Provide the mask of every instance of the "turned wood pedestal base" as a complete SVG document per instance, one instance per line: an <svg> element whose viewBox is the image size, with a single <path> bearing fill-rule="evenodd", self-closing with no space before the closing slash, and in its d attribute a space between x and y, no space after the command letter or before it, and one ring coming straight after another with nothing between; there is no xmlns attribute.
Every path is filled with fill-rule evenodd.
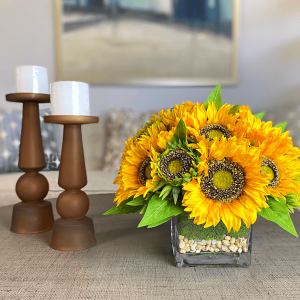
<svg viewBox="0 0 300 300"><path fill-rule="evenodd" d="M52 238L50 246L54 249L64 251L73 251L85 249L92 247L96 242L93 220L86 216L82 218L77 220L72 220L64 219L60 218L55 221L53 231Z"/></svg>
<svg viewBox="0 0 300 300"><path fill-rule="evenodd" d="M16 184L16 193L23 203L14 204L11 226L11 231L15 233L29 234L47 231L52 229L54 220L51 202L43 200L49 192L49 184L45 176L39 173L46 166L42 142L40 126L39 103L50 103L50 95L33 93L16 93L6 95L7 101L14 102L19 102L23 103L23 114L19 156L19 168L25 172L19 179Z"/></svg>
<svg viewBox="0 0 300 300"><path fill-rule="evenodd" d="M54 249L64 251L73 251L85 249L92 247L96 242L94 227L92 219L85 216L89 208L89 199L85 192L80 190L87 184L87 180L82 140L81 125L83 124L96 123L100 120L96 117L86 116L68 116L58 115L56 116L48 116L44 118L46 123L64 124L64 129L60 169L58 183L65 191L59 195L56 205L57 211L61 218L55 221L50 246Z"/></svg>
<svg viewBox="0 0 300 300"><path fill-rule="evenodd" d="M19 203L13 206L13 211L11 225L11 231L15 233L20 233L24 234L33 233L37 233L52 230L54 221L52 209L52 204L48 201L43 200L38 203Z"/></svg>

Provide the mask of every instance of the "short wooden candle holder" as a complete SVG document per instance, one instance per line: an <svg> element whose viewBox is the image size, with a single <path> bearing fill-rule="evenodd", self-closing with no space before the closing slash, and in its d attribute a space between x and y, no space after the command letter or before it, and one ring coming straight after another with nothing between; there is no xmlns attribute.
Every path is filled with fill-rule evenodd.
<svg viewBox="0 0 300 300"><path fill-rule="evenodd" d="M60 115L48 116L44 118L45 123L64 124L63 142L58 183L65 191L60 194L57 200L56 208L58 213L61 217L55 221L50 245L53 249L65 251L73 251L85 249L92 247L96 242L93 220L85 216L89 208L89 199L85 192L80 190L87 184L87 178L84 157L84 152L82 140L81 124L99 123L99 118L90 116L78 116L70 115L66 116Z"/></svg>
<svg viewBox="0 0 300 300"><path fill-rule="evenodd" d="M46 196L49 190L49 184L46 178L38 172L46 166L41 136L39 112L39 103L50 103L50 95L46 94L30 93L6 94L6 100L12 102L19 102L23 103L23 116L18 167L26 173L18 179L16 186L16 193L23 202L14 205L13 210L11 226L11 231L15 233L21 233L25 234L42 232L47 231L52 229L54 220L52 206L51 202L43 200Z"/></svg>

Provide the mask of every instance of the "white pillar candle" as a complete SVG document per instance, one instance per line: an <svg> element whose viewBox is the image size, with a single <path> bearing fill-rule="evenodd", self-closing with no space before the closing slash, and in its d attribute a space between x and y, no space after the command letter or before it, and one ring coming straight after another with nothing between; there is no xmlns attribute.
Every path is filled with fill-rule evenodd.
<svg viewBox="0 0 300 300"><path fill-rule="evenodd" d="M52 115L78 115L89 116L90 114L89 92L89 88L88 84L82 82L70 81L61 81L59 82L55 82L50 85L51 112Z"/></svg>
<svg viewBox="0 0 300 300"><path fill-rule="evenodd" d="M43 67L39 66L20 66L16 67L16 92L19 93L34 93L49 94L49 87L47 69Z"/></svg>

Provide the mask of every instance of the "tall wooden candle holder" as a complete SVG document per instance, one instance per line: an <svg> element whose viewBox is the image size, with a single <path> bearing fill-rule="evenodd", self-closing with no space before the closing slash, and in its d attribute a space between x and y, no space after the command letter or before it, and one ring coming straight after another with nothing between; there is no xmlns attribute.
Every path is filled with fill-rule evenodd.
<svg viewBox="0 0 300 300"><path fill-rule="evenodd" d="M63 142L58 183L65 191L60 194L57 200L56 208L58 213L61 217L54 222L52 238L50 246L54 249L65 251L73 251L85 249L92 247L96 242L93 220L85 216L89 208L89 199L85 192L80 190L87 184L87 178L84 157L84 153L82 139L81 124L99 123L99 117L68 115L54 115L44 117L45 123L64 124Z"/></svg>
<svg viewBox="0 0 300 300"><path fill-rule="evenodd" d="M39 103L50 103L50 95L46 94L29 93L6 94L6 100L12 102L19 102L23 103L23 116L18 167L26 173L18 179L16 186L16 193L23 202L14 205L13 210L11 226L11 231L15 233L21 233L25 234L42 232L47 231L52 229L54 220L51 202L43 200L46 196L49 190L49 185L47 179L43 175L38 172L46 166L41 136L39 112Z"/></svg>

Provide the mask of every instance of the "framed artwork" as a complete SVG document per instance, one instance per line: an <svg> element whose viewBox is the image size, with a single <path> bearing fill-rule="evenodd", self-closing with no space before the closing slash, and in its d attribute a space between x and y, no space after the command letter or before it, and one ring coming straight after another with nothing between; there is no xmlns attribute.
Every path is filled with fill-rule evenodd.
<svg viewBox="0 0 300 300"><path fill-rule="evenodd" d="M237 85L238 73L238 52L239 0L55 0L56 61L57 80L70 80L86 82L90 84L119 85L180 86L190 86L213 85L220 83L224 85Z"/></svg>

